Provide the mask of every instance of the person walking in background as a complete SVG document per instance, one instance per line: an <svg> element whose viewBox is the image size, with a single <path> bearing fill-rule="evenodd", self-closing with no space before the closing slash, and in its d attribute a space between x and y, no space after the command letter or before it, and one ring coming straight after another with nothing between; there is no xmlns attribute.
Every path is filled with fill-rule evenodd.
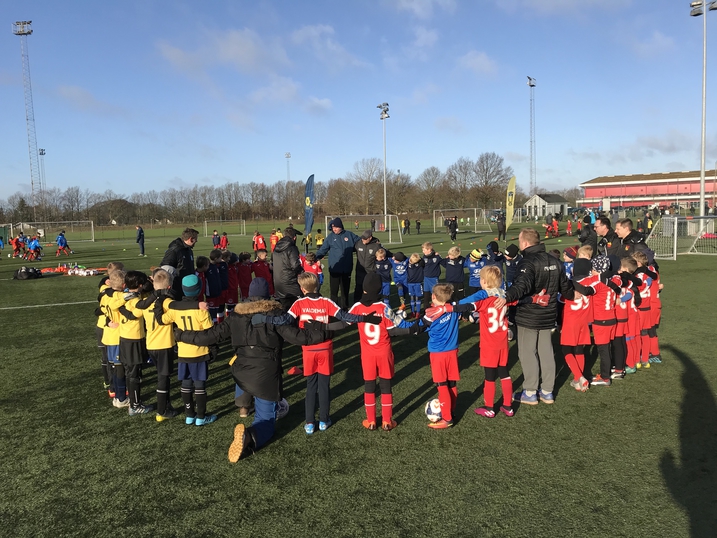
<svg viewBox="0 0 717 538"><path fill-rule="evenodd" d="M420 235L421 223L419 219L417 218L415 221L415 226L417 234Z"/></svg>
<svg viewBox="0 0 717 538"><path fill-rule="evenodd" d="M497 223L498 237L498 241L501 241L501 235L504 241L508 240L507 239L506 234L506 220L505 216L502 212L499 216L498 214Z"/></svg>
<svg viewBox="0 0 717 538"><path fill-rule="evenodd" d="M139 256L146 257L145 251L144 242L145 241L143 228L137 224L136 229L136 242L139 246L140 250Z"/></svg>

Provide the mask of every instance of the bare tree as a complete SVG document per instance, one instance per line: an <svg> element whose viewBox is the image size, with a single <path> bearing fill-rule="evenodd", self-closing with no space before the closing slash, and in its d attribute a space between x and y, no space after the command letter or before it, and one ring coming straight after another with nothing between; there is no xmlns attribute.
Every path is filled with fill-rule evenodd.
<svg viewBox="0 0 717 538"><path fill-rule="evenodd" d="M352 202L351 212L355 211L368 215L373 214L378 211L383 212L383 161L377 158L371 158L358 161L354 164L353 170L346 175L347 186L349 190Z"/></svg>
<svg viewBox="0 0 717 538"><path fill-rule="evenodd" d="M473 181L471 185L478 207L489 209L504 198L508 183L513 173L512 167L505 167L503 158L495 153L491 152L481 154L475 164L474 169L475 173L473 177Z"/></svg>
<svg viewBox="0 0 717 538"><path fill-rule="evenodd" d="M436 208L440 197L439 193L444 180L443 174L437 167L433 166L426 169L417 177L414 183L414 196L415 206L419 211L431 213Z"/></svg>

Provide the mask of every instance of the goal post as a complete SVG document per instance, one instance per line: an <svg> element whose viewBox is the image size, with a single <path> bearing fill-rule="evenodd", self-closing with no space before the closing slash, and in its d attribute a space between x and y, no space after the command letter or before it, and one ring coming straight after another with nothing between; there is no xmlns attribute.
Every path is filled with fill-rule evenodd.
<svg viewBox="0 0 717 538"><path fill-rule="evenodd" d="M63 231L69 244L80 242L95 242L95 236L94 223L91 219L87 221L68 221L46 222L20 222L13 225L12 230L13 235L17 235L20 231L25 235L33 235L38 234L42 237L42 242L54 242L57 236Z"/></svg>
<svg viewBox="0 0 717 538"><path fill-rule="evenodd" d="M329 224L331 220L338 217L342 220L345 230L351 231L360 236L365 230L371 230L380 239L383 244L398 244L403 243L403 236L402 229L398 215L384 215L325 215L325 222L324 235L330 234Z"/></svg>
<svg viewBox="0 0 717 538"><path fill-rule="evenodd" d="M655 223L646 241L647 245L655 252L655 257L659 259L668 259L677 260L677 255L688 254L717 255L717 233L715 233L715 222L717 216L710 215L705 217L664 216Z"/></svg>
<svg viewBox="0 0 717 538"><path fill-rule="evenodd" d="M458 222L458 232L471 232L475 233L484 232L492 232L492 228L490 218L486 216L486 210L478 208L452 208L448 209L437 209L433 211L433 225L434 233L447 228L447 223L451 218L455 217Z"/></svg>
<svg viewBox="0 0 717 538"><path fill-rule="evenodd" d="M246 219L241 219L237 220L204 220L204 237L209 237L213 235L213 231L217 230L220 235L226 232L228 236L246 236Z"/></svg>

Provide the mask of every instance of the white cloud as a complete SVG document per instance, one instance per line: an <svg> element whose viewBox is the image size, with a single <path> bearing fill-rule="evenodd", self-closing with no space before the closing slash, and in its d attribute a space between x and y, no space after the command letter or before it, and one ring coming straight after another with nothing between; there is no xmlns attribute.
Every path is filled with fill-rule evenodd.
<svg viewBox="0 0 717 538"><path fill-rule="evenodd" d="M109 103L103 102L95 98L91 92L83 88L76 86L63 86L58 87L57 91L60 97L69 103L75 108L87 112L108 116L116 116L123 115L127 112L123 108Z"/></svg>
<svg viewBox="0 0 717 538"><path fill-rule="evenodd" d="M422 26L413 27L414 38L409 45L403 47L403 52L406 57L410 59L418 59L422 61L427 61L429 57L428 53L438 41L438 32L432 29L428 29Z"/></svg>
<svg viewBox="0 0 717 538"><path fill-rule="evenodd" d="M643 40L633 39L630 45L636 54L643 57L651 57L659 55L675 48L675 43L673 37L667 36L656 30L655 30L649 38Z"/></svg>
<svg viewBox="0 0 717 538"><path fill-rule="evenodd" d="M456 9L456 0L388 0L394 7L398 11L407 11L413 16L420 19L428 19L432 17L435 8L441 9L451 13Z"/></svg>
<svg viewBox="0 0 717 538"><path fill-rule="evenodd" d="M327 98L322 98L310 97L306 102L304 107L307 112L312 115L317 116L321 116L326 115L330 112L333 107L331 100Z"/></svg>
<svg viewBox="0 0 717 538"><path fill-rule="evenodd" d="M435 94L440 93L440 89L437 85L430 83L426 85L415 89L412 94L411 100L413 104L428 104L430 96Z"/></svg>
<svg viewBox="0 0 717 538"><path fill-rule="evenodd" d="M507 2L504 0L494 0L494 3L500 8L511 13L520 12L531 11L546 15L553 14L581 14L588 10L595 8L609 10L625 8L632 4L632 0L515 0L511 2Z"/></svg>
<svg viewBox="0 0 717 538"><path fill-rule="evenodd" d="M455 134L462 134L466 132L465 126L461 120L454 116L450 116L446 117L439 117L434 121L434 125L437 130L449 132Z"/></svg>
<svg viewBox="0 0 717 538"><path fill-rule="evenodd" d="M273 76L270 84L254 91L250 95L250 100L256 104L269 102L274 103L286 103L294 101L297 99L299 84L292 79L287 77L277 76Z"/></svg>
<svg viewBox="0 0 717 538"><path fill-rule="evenodd" d="M474 50L471 50L463 56L458 59L458 66L463 69L470 71L478 75L491 75L495 73L497 69L497 67L494 61L490 59L486 53Z"/></svg>
<svg viewBox="0 0 717 538"><path fill-rule="evenodd" d="M317 59L335 71L348 67L367 67L369 64L350 53L340 44L334 38L334 31L333 27L326 25L313 25L311 26L305 26L293 32L291 36L292 42L297 45L308 45L312 50Z"/></svg>
<svg viewBox="0 0 717 538"><path fill-rule="evenodd" d="M529 158L527 155L516 152L508 151L504 153L504 155L506 160L510 162L516 163L520 163L527 162Z"/></svg>

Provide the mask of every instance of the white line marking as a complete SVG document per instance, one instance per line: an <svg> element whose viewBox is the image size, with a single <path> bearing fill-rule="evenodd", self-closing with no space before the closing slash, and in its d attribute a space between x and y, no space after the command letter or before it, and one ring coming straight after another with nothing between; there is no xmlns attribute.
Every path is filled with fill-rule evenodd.
<svg viewBox="0 0 717 538"><path fill-rule="evenodd" d="M24 306L8 307L4 307L0 308L0 310L27 309L25 308L49 307L69 305L88 304L92 303L96 303L98 301L85 301L79 302L59 303L50 304L32 305Z"/></svg>

